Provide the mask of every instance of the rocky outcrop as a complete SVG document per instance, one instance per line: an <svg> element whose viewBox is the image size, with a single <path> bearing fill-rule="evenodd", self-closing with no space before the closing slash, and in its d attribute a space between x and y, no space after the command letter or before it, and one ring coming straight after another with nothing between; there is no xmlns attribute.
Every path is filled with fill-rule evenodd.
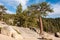
<svg viewBox="0 0 60 40"><path fill-rule="evenodd" d="M5 35L0 34L0 40L17 40L13 38Z"/></svg>
<svg viewBox="0 0 60 40"><path fill-rule="evenodd" d="M41 36L42 35L39 35L40 30L39 32L39 29L33 28L31 29L27 28L19 27L8 25L3 22L2 24L0 21L0 25L1 29L0 32L1 30L0 40L60 40L60 38L54 36L54 35L44 32L45 33ZM57 33L58 36L60 36L60 33Z"/></svg>
<svg viewBox="0 0 60 40"><path fill-rule="evenodd" d="M41 39L49 40L53 40L54 36L45 32L44 33L41 37L43 38Z"/></svg>
<svg viewBox="0 0 60 40"><path fill-rule="evenodd" d="M6 26L1 29L1 34L9 36L14 38L18 40L19 38L19 40L24 38L19 34L10 26Z"/></svg>
<svg viewBox="0 0 60 40"><path fill-rule="evenodd" d="M55 35L55 37L60 37L60 33L58 32L56 32Z"/></svg>

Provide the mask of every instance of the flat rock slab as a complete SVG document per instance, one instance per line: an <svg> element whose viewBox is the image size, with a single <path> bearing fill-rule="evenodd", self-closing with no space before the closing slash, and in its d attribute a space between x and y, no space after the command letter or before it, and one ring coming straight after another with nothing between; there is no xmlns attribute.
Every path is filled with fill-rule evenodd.
<svg viewBox="0 0 60 40"><path fill-rule="evenodd" d="M13 38L5 35L0 34L0 40L17 40Z"/></svg>

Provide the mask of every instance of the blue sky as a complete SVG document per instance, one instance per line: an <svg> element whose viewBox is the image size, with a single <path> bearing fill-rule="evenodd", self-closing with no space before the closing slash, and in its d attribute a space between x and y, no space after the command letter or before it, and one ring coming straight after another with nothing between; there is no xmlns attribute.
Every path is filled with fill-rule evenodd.
<svg viewBox="0 0 60 40"><path fill-rule="evenodd" d="M0 0L0 5L4 5L8 10L6 12L11 14L12 13L16 13L16 9L19 4L21 3L23 7L23 9L26 9L28 5L39 3L43 2L47 2L52 5L50 6L53 8L54 12L53 13L49 13L47 17L53 17L51 18L60 17L60 0Z"/></svg>

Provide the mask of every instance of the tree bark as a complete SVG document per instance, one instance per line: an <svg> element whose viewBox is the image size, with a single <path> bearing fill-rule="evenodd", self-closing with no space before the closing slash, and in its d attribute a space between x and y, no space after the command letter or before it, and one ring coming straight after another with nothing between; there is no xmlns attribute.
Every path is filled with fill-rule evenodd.
<svg viewBox="0 0 60 40"><path fill-rule="evenodd" d="M39 17L39 23L40 31L40 35L43 35L43 26L42 21L42 17Z"/></svg>
<svg viewBox="0 0 60 40"><path fill-rule="evenodd" d="M2 16L1 21L3 21L3 14L1 14L1 18Z"/></svg>

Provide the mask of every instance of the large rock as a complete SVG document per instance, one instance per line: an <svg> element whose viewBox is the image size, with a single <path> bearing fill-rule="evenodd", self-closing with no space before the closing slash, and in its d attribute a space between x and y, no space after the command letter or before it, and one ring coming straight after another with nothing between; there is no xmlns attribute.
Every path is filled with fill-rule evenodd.
<svg viewBox="0 0 60 40"><path fill-rule="evenodd" d="M17 40L13 38L5 35L0 34L0 40Z"/></svg>
<svg viewBox="0 0 60 40"><path fill-rule="evenodd" d="M60 37L60 33L58 32L56 32L55 35L55 37Z"/></svg>
<svg viewBox="0 0 60 40"><path fill-rule="evenodd" d="M15 34L15 32L10 26L6 26L2 28L1 29L1 34L8 35L6 36L11 36L14 31Z"/></svg>
<svg viewBox="0 0 60 40"><path fill-rule="evenodd" d="M50 40L54 40L53 39L54 36L45 32L44 33L41 37L42 37L42 39Z"/></svg>
<svg viewBox="0 0 60 40"><path fill-rule="evenodd" d="M19 34L10 26L6 26L1 29L1 34L9 36L14 38L18 40L23 39L23 37Z"/></svg>

